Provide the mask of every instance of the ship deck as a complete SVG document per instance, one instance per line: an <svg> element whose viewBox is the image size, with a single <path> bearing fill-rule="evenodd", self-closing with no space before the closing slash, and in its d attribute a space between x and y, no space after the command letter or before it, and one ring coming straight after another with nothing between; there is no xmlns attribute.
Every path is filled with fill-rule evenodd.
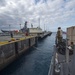
<svg viewBox="0 0 75 75"><path fill-rule="evenodd" d="M53 59L51 64L50 67L48 75L74 75L73 72L73 65L74 67L73 62L73 54L69 56L69 62L67 64L66 59L66 55L64 55L60 54L57 50L53 51L55 52L53 55ZM55 72L55 58L57 57L59 65L60 65L60 72L59 73ZM56 57L56 55L57 55L57 56ZM53 70L52 71L52 69L53 69Z"/></svg>
<svg viewBox="0 0 75 75"><path fill-rule="evenodd" d="M73 61L72 58L73 58L73 55L70 55L70 57L69 57L69 63L66 63L66 55L63 55L57 52L58 55L58 61L60 63L60 74L59 75L67 75L68 72L68 75L74 75L72 74L72 67L73 65L72 64L74 63L72 62ZM67 65L69 66L67 67ZM68 69L67 69L68 68Z"/></svg>

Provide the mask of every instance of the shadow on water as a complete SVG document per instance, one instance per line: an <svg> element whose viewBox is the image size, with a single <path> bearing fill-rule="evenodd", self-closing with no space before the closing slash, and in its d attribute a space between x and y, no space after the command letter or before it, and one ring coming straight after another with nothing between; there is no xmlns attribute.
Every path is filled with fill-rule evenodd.
<svg viewBox="0 0 75 75"><path fill-rule="evenodd" d="M35 47L30 48L28 51L21 56L15 61L8 66L3 70L0 72L0 75L48 75L48 72L49 68L52 55L53 50L53 46L55 38L55 34L51 34L53 35L49 36L42 40L37 43L39 44Z"/></svg>
<svg viewBox="0 0 75 75"><path fill-rule="evenodd" d="M32 47L26 51L23 55L19 56L19 58L18 58L13 62L1 71L0 70L0 75L12 75L12 73L17 71L18 67L19 69L23 63L24 62L26 61L25 55L26 56L32 53L34 51L32 50L36 50Z"/></svg>

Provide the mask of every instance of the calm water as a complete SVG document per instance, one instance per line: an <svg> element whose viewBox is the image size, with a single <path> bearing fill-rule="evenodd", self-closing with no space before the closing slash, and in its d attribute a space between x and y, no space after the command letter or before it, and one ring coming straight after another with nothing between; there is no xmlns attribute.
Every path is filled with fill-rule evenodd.
<svg viewBox="0 0 75 75"><path fill-rule="evenodd" d="M52 55L54 42L55 40L55 33L54 33L50 36L49 36L43 40L38 42L37 50L36 48L32 48L28 50L30 51L28 52L27 53L23 55L18 59L6 68L1 72L0 71L0 75L48 75L48 72L49 68Z"/></svg>

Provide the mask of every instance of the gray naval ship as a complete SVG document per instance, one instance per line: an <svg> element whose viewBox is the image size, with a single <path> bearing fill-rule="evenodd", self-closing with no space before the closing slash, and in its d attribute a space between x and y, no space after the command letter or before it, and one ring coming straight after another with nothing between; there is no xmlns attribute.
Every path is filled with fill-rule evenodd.
<svg viewBox="0 0 75 75"><path fill-rule="evenodd" d="M59 44L57 48L56 43L54 46L54 51L50 65L50 69L49 70L48 75L75 75L75 44L74 46L75 42L75 26L74 26L67 28L66 38L68 39L64 40L63 39L63 44ZM71 49L71 45L70 47L72 41L73 45L73 49Z"/></svg>

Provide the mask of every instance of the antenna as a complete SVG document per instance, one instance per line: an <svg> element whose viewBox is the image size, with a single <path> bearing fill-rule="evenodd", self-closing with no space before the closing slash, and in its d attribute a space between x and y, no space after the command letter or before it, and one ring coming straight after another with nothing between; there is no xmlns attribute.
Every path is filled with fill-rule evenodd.
<svg viewBox="0 0 75 75"><path fill-rule="evenodd" d="M21 29L21 23L20 25L20 31Z"/></svg>
<svg viewBox="0 0 75 75"><path fill-rule="evenodd" d="M45 30L45 23L44 25L44 32Z"/></svg>
<svg viewBox="0 0 75 75"><path fill-rule="evenodd" d="M39 21L39 29L40 27L40 18L38 19Z"/></svg>
<svg viewBox="0 0 75 75"><path fill-rule="evenodd" d="M11 28L9 24L9 31L11 31Z"/></svg>

